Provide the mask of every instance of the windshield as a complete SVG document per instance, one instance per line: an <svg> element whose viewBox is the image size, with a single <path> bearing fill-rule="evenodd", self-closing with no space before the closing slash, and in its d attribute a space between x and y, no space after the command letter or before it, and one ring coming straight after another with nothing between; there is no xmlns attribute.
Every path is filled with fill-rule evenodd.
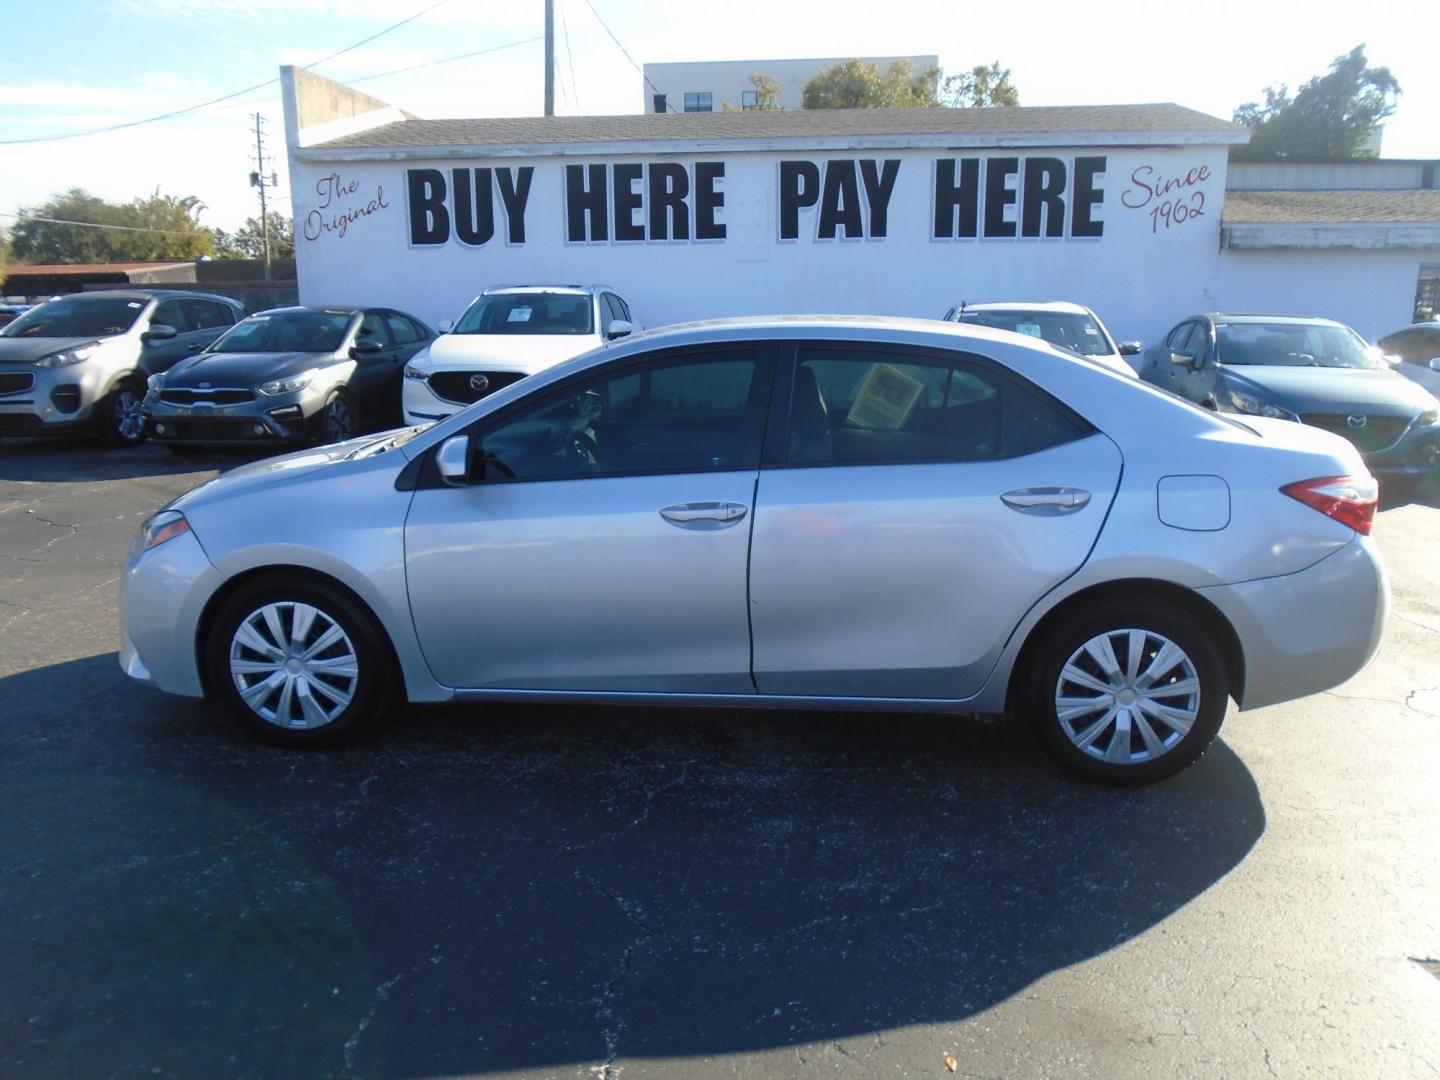
<svg viewBox="0 0 1440 1080"><path fill-rule="evenodd" d="M1018 310L975 310L959 312L958 321L963 323L1010 331L1041 339L1051 344L1085 356L1111 355L1113 351L1107 337L1093 318L1085 314Z"/></svg>
<svg viewBox="0 0 1440 1080"><path fill-rule="evenodd" d="M1216 360L1226 366L1306 366L1331 368L1382 369L1388 366L1363 340L1347 328L1303 323L1216 323Z"/></svg>
<svg viewBox="0 0 1440 1080"><path fill-rule="evenodd" d="M0 329L0 336L34 338L104 337L122 334L131 328L147 303L141 299L67 297L47 302L32 309Z"/></svg>
<svg viewBox="0 0 1440 1080"><path fill-rule="evenodd" d="M210 347L209 352L236 353L334 352L339 348L353 318L353 313L303 310L260 313L249 317L237 324Z"/></svg>
<svg viewBox="0 0 1440 1080"><path fill-rule="evenodd" d="M471 305L451 332L458 334L571 335L586 335L592 333L593 323L591 297L585 294L535 293L505 293L481 298Z"/></svg>

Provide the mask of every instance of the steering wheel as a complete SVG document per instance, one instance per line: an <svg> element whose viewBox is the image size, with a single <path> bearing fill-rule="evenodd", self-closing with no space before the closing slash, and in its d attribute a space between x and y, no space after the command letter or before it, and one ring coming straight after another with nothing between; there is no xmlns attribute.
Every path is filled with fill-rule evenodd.
<svg viewBox="0 0 1440 1080"><path fill-rule="evenodd" d="M566 464L586 469L594 469L598 467L597 453L599 449L597 440L589 428L577 429L571 428L564 432L558 454Z"/></svg>

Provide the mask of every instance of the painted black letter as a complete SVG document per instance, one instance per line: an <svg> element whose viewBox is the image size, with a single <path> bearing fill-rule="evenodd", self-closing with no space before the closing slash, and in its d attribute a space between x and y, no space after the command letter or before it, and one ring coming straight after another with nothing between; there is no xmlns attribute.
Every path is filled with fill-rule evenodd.
<svg viewBox="0 0 1440 1080"><path fill-rule="evenodd" d="M521 166L516 169L514 175L508 167L496 170L501 199L507 216L507 240L509 244L525 244L525 213L534 172L533 166Z"/></svg>
<svg viewBox="0 0 1440 1080"><path fill-rule="evenodd" d="M716 222L716 211L724 207L724 194L716 189L717 183L724 180L724 162L698 162L694 164L695 176L695 213L696 217L695 238L699 240L723 240L726 236L726 224Z"/></svg>
<svg viewBox="0 0 1440 1080"><path fill-rule="evenodd" d="M672 162L648 165L647 196L650 240L688 240L690 236L688 207L685 201L689 194L689 177L684 165Z"/></svg>
<svg viewBox="0 0 1440 1080"><path fill-rule="evenodd" d="M860 170L869 210L869 229L868 234L870 238L884 238L887 234L888 203L892 195L900 166L900 159L886 159L878 171L875 159L861 159Z"/></svg>
<svg viewBox="0 0 1440 1080"><path fill-rule="evenodd" d="M572 242L605 241L609 238L607 218L606 172L604 164L566 165L566 189L567 241Z"/></svg>
<svg viewBox="0 0 1440 1080"><path fill-rule="evenodd" d="M470 246L482 246L494 237L493 195L490 168L452 169L456 236L463 243Z"/></svg>
<svg viewBox="0 0 1440 1080"><path fill-rule="evenodd" d="M780 240L796 240L798 236L799 210L803 207L813 207L818 200L820 189L820 172L818 166L808 161L781 161L779 166Z"/></svg>
<svg viewBox="0 0 1440 1080"><path fill-rule="evenodd" d="M933 237L937 239L973 238L977 236L979 189L979 160L975 158L958 159L959 178L957 183L956 174L957 159L943 158L936 161L935 174ZM956 220L957 209L959 214L958 232Z"/></svg>
<svg viewBox="0 0 1440 1080"><path fill-rule="evenodd" d="M616 241L643 241L645 237L645 226L635 224L635 212L641 208L643 199L635 187L642 177L644 167L638 163L616 163L612 168L614 214L614 231Z"/></svg>
<svg viewBox="0 0 1440 1080"><path fill-rule="evenodd" d="M450 231L450 217L445 205L447 187L442 171L434 169L409 169L407 173L407 183L410 243L417 246L440 245L448 242Z"/></svg>
<svg viewBox="0 0 1440 1080"><path fill-rule="evenodd" d="M817 233L818 239L836 239L838 230L843 227L845 238L863 238L863 216L860 206L859 184L854 160L833 160L826 162Z"/></svg>
<svg viewBox="0 0 1440 1080"><path fill-rule="evenodd" d="M1016 237L1016 223L1004 219L1005 207L1017 203L1017 192L1006 184L1007 179L1017 175L1019 170L1019 159L1014 157L993 157L986 160L986 179L984 233L986 237Z"/></svg>
<svg viewBox="0 0 1440 1080"><path fill-rule="evenodd" d="M1060 159L1048 157L1026 158L1024 173L1021 235L1028 238L1041 237L1041 212L1044 207L1044 237L1062 237L1064 233L1064 205L1062 197L1066 186L1066 167Z"/></svg>
<svg viewBox="0 0 1440 1080"><path fill-rule="evenodd" d="M1071 237L1101 237L1103 233L1103 222L1094 220L1092 210L1098 204L1103 204L1104 193L1097 180L1103 178L1107 159L1103 156L1076 158L1074 164L1075 179L1071 211Z"/></svg>

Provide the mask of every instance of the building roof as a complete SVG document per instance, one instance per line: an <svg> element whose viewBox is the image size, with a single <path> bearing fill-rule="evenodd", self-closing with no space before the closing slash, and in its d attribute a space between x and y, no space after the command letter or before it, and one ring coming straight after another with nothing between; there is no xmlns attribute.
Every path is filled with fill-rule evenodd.
<svg viewBox="0 0 1440 1080"><path fill-rule="evenodd" d="M459 147L508 149L541 146L569 147L635 143L794 141L835 139L932 137L1032 145L1043 139L1056 146L1078 136L1188 136L1187 142L1238 143L1249 139L1246 128L1173 103L1093 106L808 110L790 111L757 110L702 113L648 113L610 116L406 120L389 123L307 147L301 154L323 158L329 152L353 150L386 150L399 153L428 148Z"/></svg>
<svg viewBox="0 0 1440 1080"><path fill-rule="evenodd" d="M49 276L72 275L83 275L99 273L125 273L144 270L169 269L193 265L189 261L171 262L162 262L158 261L91 264L40 264L10 263L6 269L7 275L44 275Z"/></svg>
<svg viewBox="0 0 1440 1080"><path fill-rule="evenodd" d="M1440 190L1300 190L1226 191L1223 218L1226 224L1366 223L1440 222Z"/></svg>

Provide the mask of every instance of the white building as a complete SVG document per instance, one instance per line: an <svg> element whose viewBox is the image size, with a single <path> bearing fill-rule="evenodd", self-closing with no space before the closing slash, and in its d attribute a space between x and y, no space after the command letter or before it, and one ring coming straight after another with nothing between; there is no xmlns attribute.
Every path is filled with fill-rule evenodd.
<svg viewBox="0 0 1440 1080"><path fill-rule="evenodd" d="M697 112L722 111L726 105L733 109L756 108L756 92L750 78L755 75L768 75L782 87L778 103L785 110L801 109L804 86L814 76L848 58L815 58L811 59L773 59L701 62L651 63L643 65L641 112ZM884 72L896 61L909 61L916 75L939 66L938 55L859 57Z"/></svg>
<svg viewBox="0 0 1440 1080"><path fill-rule="evenodd" d="M1120 337L1153 341L1185 315L1216 310L1293 312L1337 317L1372 337L1409 323L1423 268L1440 264L1440 190L1226 191L1228 150L1249 137L1242 127L1175 105L642 114L625 116L422 120L297 68L282 69L301 299L306 303L389 304L434 321L456 317L481 289L501 283L604 283L617 287L646 325L717 316L768 313L875 313L937 317L959 300L1068 299L1094 307Z"/></svg>

